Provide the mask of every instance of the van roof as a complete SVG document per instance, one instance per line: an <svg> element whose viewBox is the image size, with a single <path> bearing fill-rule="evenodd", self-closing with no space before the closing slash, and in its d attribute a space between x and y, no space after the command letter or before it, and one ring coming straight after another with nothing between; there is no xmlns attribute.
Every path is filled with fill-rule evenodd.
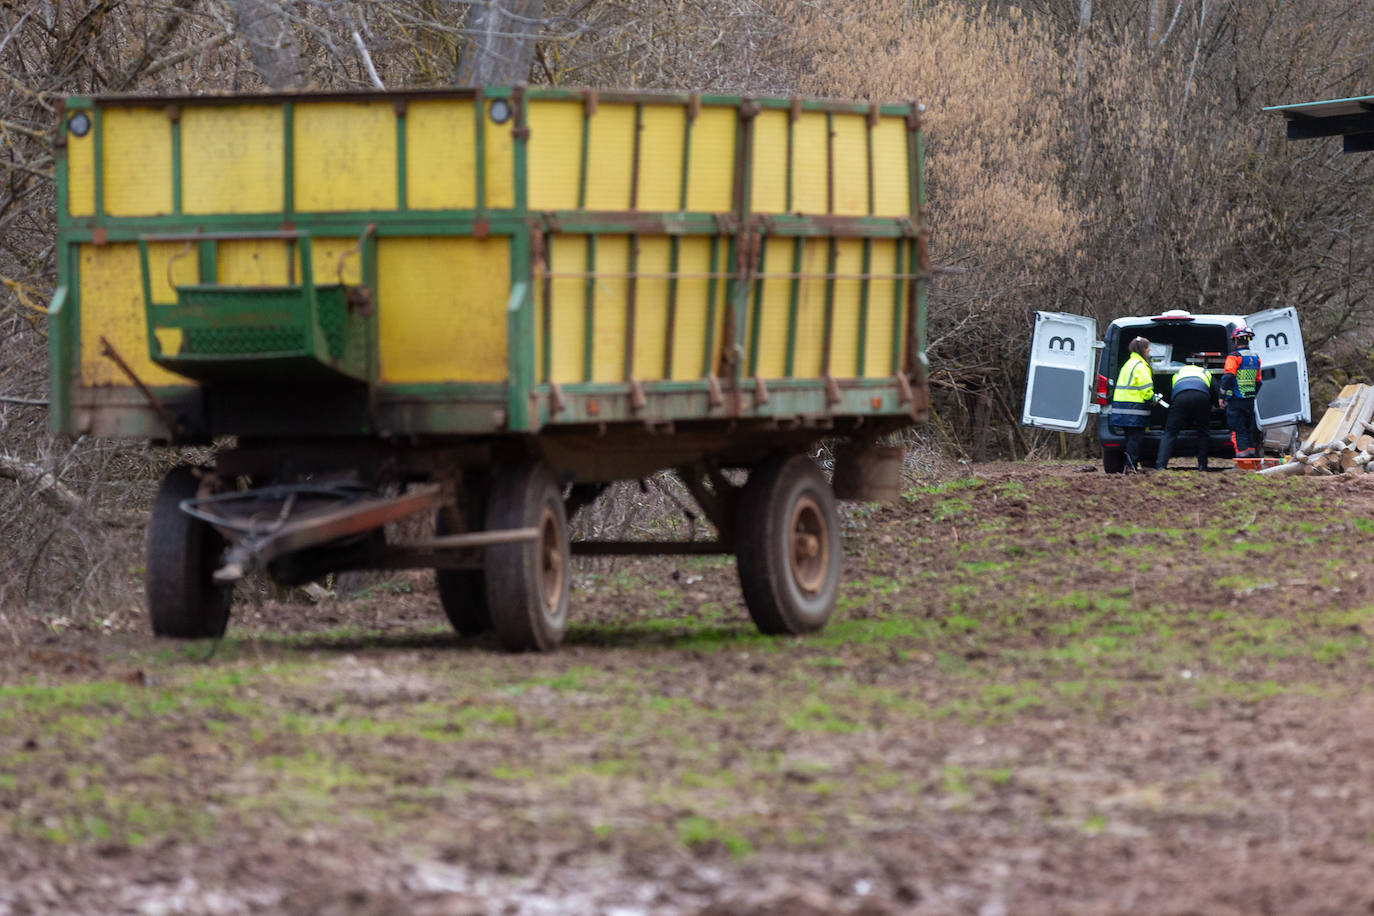
<svg viewBox="0 0 1374 916"><path fill-rule="evenodd" d="M1155 315L1143 316L1125 316L1110 321L1110 327L1156 324L1188 323L1198 325L1220 326L1246 323L1245 316L1233 314L1192 313L1177 309L1167 310Z"/></svg>

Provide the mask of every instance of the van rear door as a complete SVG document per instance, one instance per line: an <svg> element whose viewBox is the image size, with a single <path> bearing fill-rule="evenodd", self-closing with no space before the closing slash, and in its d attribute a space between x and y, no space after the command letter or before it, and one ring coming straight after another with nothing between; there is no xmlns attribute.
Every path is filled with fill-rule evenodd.
<svg viewBox="0 0 1374 916"><path fill-rule="evenodd" d="M1022 425L1079 433L1086 429L1096 354L1096 323L1094 319L1068 314L1036 311L1022 420Z"/></svg>
<svg viewBox="0 0 1374 916"><path fill-rule="evenodd" d="M1299 324L1295 309L1288 307L1263 311L1246 317L1247 323L1254 333L1252 348L1261 360L1263 383L1256 401L1256 411L1259 425L1263 428L1298 422L1310 422L1310 405L1307 368Z"/></svg>

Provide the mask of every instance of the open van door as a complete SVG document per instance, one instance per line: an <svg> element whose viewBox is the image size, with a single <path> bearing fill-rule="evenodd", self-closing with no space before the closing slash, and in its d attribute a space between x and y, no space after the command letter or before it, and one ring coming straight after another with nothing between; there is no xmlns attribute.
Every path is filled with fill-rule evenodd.
<svg viewBox="0 0 1374 916"><path fill-rule="evenodd" d="M1246 317L1246 322L1255 334L1251 347L1260 358L1263 383L1255 402L1259 427L1264 428L1298 422L1310 422L1310 401L1307 366L1296 309L1290 307L1263 311Z"/></svg>
<svg viewBox="0 0 1374 916"><path fill-rule="evenodd" d="M1086 428L1096 355L1096 323L1094 319L1068 314L1036 311L1021 424L1081 434Z"/></svg>

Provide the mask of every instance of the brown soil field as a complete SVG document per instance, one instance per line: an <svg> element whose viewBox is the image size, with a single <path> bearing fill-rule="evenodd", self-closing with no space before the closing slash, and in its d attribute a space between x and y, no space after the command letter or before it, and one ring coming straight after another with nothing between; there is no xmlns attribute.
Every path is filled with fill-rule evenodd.
<svg viewBox="0 0 1374 916"><path fill-rule="evenodd" d="M915 482L897 504L844 506L845 578L840 606L827 630L806 638L762 638L747 620L731 559L659 558L589 565L578 574L569 639L556 654L513 656L451 634L426 579L381 580L350 600L237 606L227 637L216 644L155 641L137 609L106 615L0 613L0 913L639 914L1343 914L1374 911L1374 814L1374 476L1277 479L1227 470L1113 477L1066 462L974 465L960 477Z"/></svg>

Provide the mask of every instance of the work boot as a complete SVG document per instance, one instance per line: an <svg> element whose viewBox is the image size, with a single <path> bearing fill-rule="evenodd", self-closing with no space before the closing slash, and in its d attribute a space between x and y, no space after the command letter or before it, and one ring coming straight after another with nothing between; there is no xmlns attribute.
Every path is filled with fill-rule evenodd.
<svg viewBox="0 0 1374 916"><path fill-rule="evenodd" d="M1235 454L1237 458L1252 458L1256 457L1256 450L1253 448L1248 448L1239 451Z"/></svg>

